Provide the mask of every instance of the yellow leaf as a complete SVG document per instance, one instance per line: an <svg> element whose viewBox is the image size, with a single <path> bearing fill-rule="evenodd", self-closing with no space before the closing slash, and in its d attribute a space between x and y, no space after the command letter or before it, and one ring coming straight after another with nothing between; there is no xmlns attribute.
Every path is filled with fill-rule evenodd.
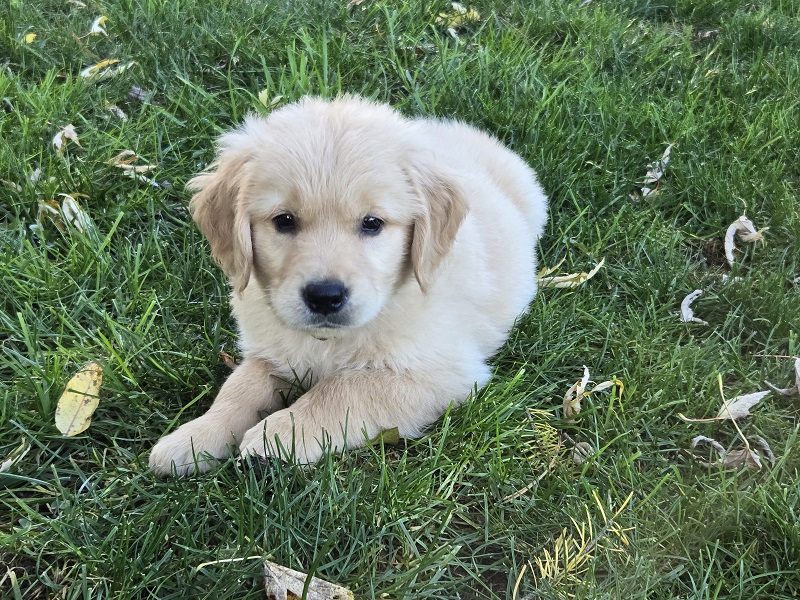
<svg viewBox="0 0 800 600"><path fill-rule="evenodd" d="M29 33L25 35L23 39L25 44L30 44L37 39L38 35L39 34L33 33Z"/></svg>
<svg viewBox="0 0 800 600"><path fill-rule="evenodd" d="M103 376L102 367L93 361L84 367L70 379L64 392L59 399L55 416L55 423L60 432L65 436L74 436L84 431L90 426L91 418L99 403L99 393Z"/></svg>

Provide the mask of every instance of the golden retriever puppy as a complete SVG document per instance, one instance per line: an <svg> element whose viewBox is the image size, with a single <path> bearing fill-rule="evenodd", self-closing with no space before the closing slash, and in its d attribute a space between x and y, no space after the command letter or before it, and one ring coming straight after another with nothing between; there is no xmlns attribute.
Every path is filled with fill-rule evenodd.
<svg viewBox="0 0 800 600"><path fill-rule="evenodd" d="M529 165L490 136L457 121L405 118L388 106L347 95L332 101L308 98L263 117L250 116L241 127L221 137L214 169L191 180L193 217L233 286L232 305L239 329L243 361L227 379L208 412L162 438L151 451L150 465L159 475L207 470L215 458L229 457L232 450L255 455L288 455L301 463L317 462L324 450L358 446L387 429L397 427L403 437L417 437L454 402L461 402L490 379L487 361L504 342L517 317L525 312L536 291L536 243L547 220L547 200ZM297 375L310 377L310 389L286 409L281 398Z"/></svg>

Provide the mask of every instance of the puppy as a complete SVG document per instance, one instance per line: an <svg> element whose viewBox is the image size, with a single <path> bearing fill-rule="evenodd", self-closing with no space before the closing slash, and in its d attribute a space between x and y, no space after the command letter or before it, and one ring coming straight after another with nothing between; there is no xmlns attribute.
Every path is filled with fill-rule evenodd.
<svg viewBox="0 0 800 600"><path fill-rule="evenodd" d="M241 454L288 456L301 463L317 462L324 450L358 446L395 426L403 437L417 437L454 402L461 402L490 379L487 361L504 342L517 317L526 311L536 291L536 243L547 220L547 199L529 166L495 139L467 125L454 121L405 118L388 106L347 95L332 101L308 98L263 117L249 116L241 127L221 137L214 169L190 180L192 214L233 287L232 306L239 328L243 361L227 379L208 412L162 438L151 451L150 465L157 474L202 472L237 448ZM297 375L310 377L310 389L286 409L281 398Z"/></svg>

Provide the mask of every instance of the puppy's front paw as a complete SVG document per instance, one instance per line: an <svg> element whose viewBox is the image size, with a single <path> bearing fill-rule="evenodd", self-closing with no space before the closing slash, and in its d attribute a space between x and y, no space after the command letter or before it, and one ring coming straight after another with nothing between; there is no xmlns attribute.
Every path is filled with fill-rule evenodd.
<svg viewBox="0 0 800 600"><path fill-rule="evenodd" d="M161 438L152 450L149 459L149 465L158 476L166 476L172 473L173 464L177 475L182 476L209 470L219 461L215 459L223 459L231 456L231 449L235 449L235 441L231 434L225 435L224 430L211 422L207 422L201 417L182 426L172 433Z"/></svg>
<svg viewBox="0 0 800 600"><path fill-rule="evenodd" d="M324 432L320 429L316 430L311 428L309 423L297 419L297 415L293 416L287 408L271 415L246 432L240 444L239 448L241 456L247 454L264 458L268 456L273 456L285 459L290 459L299 464L310 464L315 463L322 457L322 441L316 439L324 437Z"/></svg>

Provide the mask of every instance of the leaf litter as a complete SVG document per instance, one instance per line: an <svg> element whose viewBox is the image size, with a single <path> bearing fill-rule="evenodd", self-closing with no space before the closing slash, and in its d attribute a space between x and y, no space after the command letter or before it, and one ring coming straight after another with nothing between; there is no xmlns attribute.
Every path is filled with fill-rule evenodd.
<svg viewBox="0 0 800 600"><path fill-rule="evenodd" d="M584 283L596 275L605 263L605 258L603 258L588 272L572 273L561 275L551 275L565 262L566 258L564 258L553 267L544 267L537 273L537 280L540 287L571 288L577 287Z"/></svg>
<svg viewBox="0 0 800 600"><path fill-rule="evenodd" d="M757 230L751 220L744 215L742 215L727 227L724 242L725 256L730 266L733 266L735 260L734 253L736 249L735 242L735 236L745 243L754 243L759 241L765 243L763 234L768 228Z"/></svg>
<svg viewBox="0 0 800 600"><path fill-rule="evenodd" d="M73 124L68 124L58 131L52 140L52 144L59 153L63 153L63 152L68 141L72 142L78 146L81 147L81 146L77 132Z"/></svg>
<svg viewBox="0 0 800 600"><path fill-rule="evenodd" d="M700 296L704 293L702 289L696 289L684 298L681 304L681 322L693 322L705 325L709 325L709 323L694 316L694 312L691 308L691 304Z"/></svg>
<svg viewBox="0 0 800 600"><path fill-rule="evenodd" d="M301 598L309 600L354 600L353 592L348 589L313 576L306 588L306 582L310 575L277 564L266 560L264 566L264 586L267 600L297 600Z"/></svg>
<svg viewBox="0 0 800 600"><path fill-rule="evenodd" d="M86 365L69 380L64 391L58 401L55 416L55 425L64 436L71 437L83 432L90 426L92 416L99 404L98 396L103 379L103 368L98 364L93 362Z"/></svg>

